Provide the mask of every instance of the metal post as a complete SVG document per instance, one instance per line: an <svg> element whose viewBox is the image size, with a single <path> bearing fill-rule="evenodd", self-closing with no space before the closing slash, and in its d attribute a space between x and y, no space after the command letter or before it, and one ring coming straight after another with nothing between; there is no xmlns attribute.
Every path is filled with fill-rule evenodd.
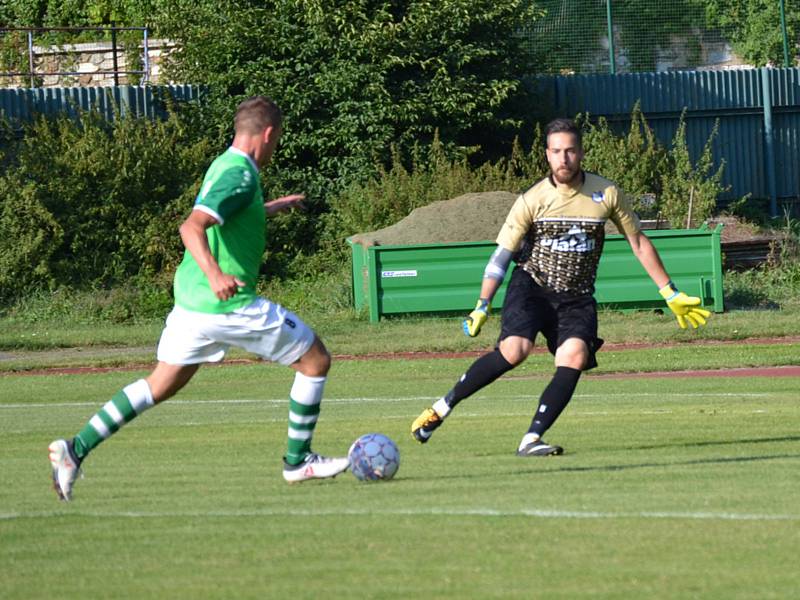
<svg viewBox="0 0 800 600"><path fill-rule="evenodd" d="M150 69L149 62L148 32L148 28L144 28L143 33L143 69L144 73L142 77L142 82L145 83L149 82Z"/></svg>
<svg viewBox="0 0 800 600"><path fill-rule="evenodd" d="M772 117L772 104L770 80L770 72L768 68L762 66L761 70L761 83L763 103L764 136L765 150L765 172L770 200L770 213L773 218L778 216L777 205L774 141Z"/></svg>
<svg viewBox="0 0 800 600"><path fill-rule="evenodd" d="M29 66L30 87L33 88L35 87L34 73L34 65L33 42L33 34L30 30L27 32L28 44Z"/></svg>
<svg viewBox="0 0 800 600"><path fill-rule="evenodd" d="M113 70L114 72L114 86L119 87L118 65L117 58L117 39L115 21L111 23L112 42Z"/></svg>
<svg viewBox="0 0 800 600"><path fill-rule="evenodd" d="M785 0L780 0L779 4L782 34L784 59L784 67L787 68L791 67L789 56L788 38L785 13Z"/></svg>
<svg viewBox="0 0 800 600"><path fill-rule="evenodd" d="M613 27L612 10L612 0L606 0L607 8L607 22L609 46L610 74L616 75L615 52Z"/></svg>

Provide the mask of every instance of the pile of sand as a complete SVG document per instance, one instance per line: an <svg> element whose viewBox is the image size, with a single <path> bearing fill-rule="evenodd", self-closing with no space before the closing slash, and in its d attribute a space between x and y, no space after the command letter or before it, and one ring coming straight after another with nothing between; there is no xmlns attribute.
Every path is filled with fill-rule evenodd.
<svg viewBox="0 0 800 600"><path fill-rule="evenodd" d="M460 242L495 240L517 195L509 192L495 191L494 192L470 193L448 200L435 202L431 204L414 210L406 217L393 225L373 232L357 234L349 239L366 247L374 245L399 245Z"/></svg>

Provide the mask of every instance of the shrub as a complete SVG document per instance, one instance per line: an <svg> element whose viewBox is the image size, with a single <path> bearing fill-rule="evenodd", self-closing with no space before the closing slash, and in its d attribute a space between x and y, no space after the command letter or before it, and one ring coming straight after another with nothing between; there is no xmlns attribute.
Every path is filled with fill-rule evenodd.
<svg viewBox="0 0 800 600"><path fill-rule="evenodd" d="M63 285L82 287L119 285L136 275L155 275L173 268L182 250L176 228L188 212L199 180L210 159L211 149L208 142L194 137L176 112L161 122L123 116L110 123L94 112L82 112L77 119L41 117L31 123L9 153L13 158L0 177L0 258L3 297L16 297L35 288L47 289Z"/></svg>

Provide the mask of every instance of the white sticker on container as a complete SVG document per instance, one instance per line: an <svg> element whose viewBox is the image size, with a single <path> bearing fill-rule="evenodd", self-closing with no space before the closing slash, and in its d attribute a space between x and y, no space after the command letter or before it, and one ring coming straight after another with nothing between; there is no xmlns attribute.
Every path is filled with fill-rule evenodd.
<svg viewBox="0 0 800 600"><path fill-rule="evenodd" d="M397 271L381 271L381 277L384 278L414 277L418 276L417 275L417 270L399 270Z"/></svg>

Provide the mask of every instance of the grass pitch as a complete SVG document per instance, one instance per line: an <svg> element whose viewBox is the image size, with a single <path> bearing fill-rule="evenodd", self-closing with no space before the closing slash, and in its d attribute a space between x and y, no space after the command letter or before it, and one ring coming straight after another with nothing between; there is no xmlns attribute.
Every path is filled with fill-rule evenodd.
<svg viewBox="0 0 800 600"><path fill-rule="evenodd" d="M347 473L332 481L285 485L280 474L292 374L286 369L262 364L206 368L173 400L146 413L100 447L85 463L86 477L76 483L74 502L60 504L50 488L46 446L54 437L73 435L114 392L143 373L0 377L0 595L4 598L86 597L131 598L790 598L800 589L796 552L800 541L800 409L797 378L665 379L625 380L584 377L572 402L546 439L566 447L565 456L523 459L513 454L551 369L515 371L461 404L426 446L417 445L409 436L410 421L461 374L470 360L338 362L331 375L315 440L316 451L342 455L357 436L373 430L387 434L399 444L402 466L393 482L360 483Z"/></svg>

